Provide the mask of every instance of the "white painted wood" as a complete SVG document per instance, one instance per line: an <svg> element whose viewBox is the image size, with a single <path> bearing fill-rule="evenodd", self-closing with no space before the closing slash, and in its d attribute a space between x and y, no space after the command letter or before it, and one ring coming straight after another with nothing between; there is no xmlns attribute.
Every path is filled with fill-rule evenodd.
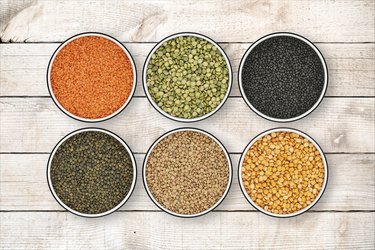
<svg viewBox="0 0 375 250"><path fill-rule="evenodd" d="M375 117L375 2L371 0L318 0L314 1L302 0L278 1L264 0L236 1L182 1L162 0L101 1L3 0L0 9L0 38L2 42L38 42L29 44L0 44L0 249L253 249L373 249L375 244L375 165L374 125ZM140 175L133 195L120 211L104 218L84 219L63 211L49 192L45 173L48 154L3 154L7 152L50 152L55 144L66 134L76 129L89 126L105 127L120 135L137 154L138 167L140 171L144 154L153 141L165 132L178 127L191 126L205 129L217 136L230 151L235 171L234 180L229 194L217 210L205 216L193 219L176 218L159 211L146 195ZM249 140L264 130L279 126L288 126L302 130L314 137L328 154L330 173L328 187L320 202L309 213L289 219L275 219L255 211L245 199L239 189L236 174L239 155ZM133 55L137 65L139 79L135 98L126 110L112 120L97 124L82 123L65 116L48 97L45 75L49 58L60 43L70 36L87 31L105 32L124 42ZM264 35L278 31L296 32L315 42L326 58L330 75L327 95L338 98L326 98L313 114L297 122L282 124L267 121L255 115L239 96L237 84L237 70L240 59L252 42ZM232 63L234 79L231 97L220 111L207 120L192 124L176 123L165 118L154 110L145 98L140 82L144 60L154 44L166 36L180 31L193 31L202 33L221 43Z"/></svg>
<svg viewBox="0 0 375 250"><path fill-rule="evenodd" d="M81 218L65 212L35 213L21 212L17 213L0 213L1 222L0 247L7 249L164 249L309 249L373 249L374 221L375 213L306 213L298 217L286 219L278 219L266 216L258 212L213 212L205 216L191 219L177 218L162 212L146 212L116 213L104 218L93 219Z"/></svg>
<svg viewBox="0 0 375 250"><path fill-rule="evenodd" d="M30 0L3 0L1 1L0 16L0 23L3 24L7 23L7 22L21 10L28 7L34 1Z"/></svg>
<svg viewBox="0 0 375 250"><path fill-rule="evenodd" d="M252 138L265 130L276 127L285 126L296 128L306 132L316 139L325 152L374 152L374 134L375 98L324 98L320 106L309 116L296 122L285 124L280 124L268 121L256 115L245 103L242 98L229 98L222 108L210 118L193 124L179 123L168 119L161 115L151 106L146 98L134 98L122 113L112 119L101 123L91 124L80 122L72 119L60 111L50 98L0 98L1 137L0 152L50 152L54 146L63 136L72 131L82 127L96 126L106 128L116 133L126 141L134 152L145 153L152 143L165 132L180 127L191 126L204 129L214 134L227 148L229 152L241 152Z"/></svg>
<svg viewBox="0 0 375 250"><path fill-rule="evenodd" d="M0 154L0 210L14 211L41 210L64 210L54 199L49 190L46 180L46 168L49 154ZM375 210L375 195L374 191L375 185L375 154L331 154L327 155L329 166L329 180L327 188L323 196L316 206L311 209L314 211L323 211L332 210L337 211L360 210ZM237 173L240 154L232 154L231 157L233 165L234 175L232 185L230 191L224 201L216 210L222 211L227 210L231 211L236 210L255 210L244 197L239 187ZM136 157L138 172L136 188L128 202L122 208L122 210L150 210L159 211L147 195L144 187L141 175L144 154L137 154Z"/></svg>
<svg viewBox="0 0 375 250"><path fill-rule="evenodd" d="M375 96L375 44L316 44L326 58L329 71L329 83L326 96ZM1 56L0 60L1 66L0 70L1 80L0 96L45 96L49 95L46 85L46 74L47 66L51 56L60 43L48 44L0 44L0 50ZM252 44L229 43L231 44L221 44L230 59L234 76L231 96L240 96L237 79L239 63L246 50ZM144 96L141 77L145 59L155 44L129 43L125 43L126 47L130 50L136 63L138 76L138 82L135 96Z"/></svg>
<svg viewBox="0 0 375 250"><path fill-rule="evenodd" d="M64 41L67 37L81 32L96 31L110 34L123 41L155 42L166 36L177 32L192 31L203 33L218 41L225 42L246 42L253 41L266 34L279 31L287 31L299 33L314 41L323 42L374 42L374 27L375 3L371 0L352 1L348 0L340 0L330 1L322 0L310 1L306 0L276 1L265 0L259 1L228 1L224 0L216 1L174 1L170 0L162 1L78 1L36 1L28 7L20 10L15 16L0 26L0 37L2 41L31 42ZM4 3L4 8L9 7L11 3Z"/></svg>

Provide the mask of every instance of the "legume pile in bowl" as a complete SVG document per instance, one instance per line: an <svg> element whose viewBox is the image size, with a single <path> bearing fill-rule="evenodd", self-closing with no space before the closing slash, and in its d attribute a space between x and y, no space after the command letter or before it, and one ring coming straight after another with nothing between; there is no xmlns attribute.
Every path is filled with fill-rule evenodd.
<svg viewBox="0 0 375 250"><path fill-rule="evenodd" d="M325 156L319 145L310 137L306 134L294 129L286 128L278 128L263 132L252 140L245 149L241 157L239 164L239 181L241 189L246 198L255 208L264 213L276 217L292 217L303 213L308 210L318 202L324 191L327 184L328 176L328 168Z"/></svg>
<svg viewBox="0 0 375 250"><path fill-rule="evenodd" d="M241 94L248 105L255 113L266 119L277 122L291 122L302 118L308 115L316 109L321 102L327 89L328 83L328 70L323 56L314 44L302 36L292 33L275 33L264 36L251 45L243 57L240 64L238 77Z"/></svg>
<svg viewBox="0 0 375 250"><path fill-rule="evenodd" d="M184 122L190 122L202 120L212 115L223 105L230 93L232 80L232 73L230 63L225 53L218 44L208 37L195 33L179 33L170 36L158 43L152 50L146 60L143 71L143 84L146 95L153 107L162 114L167 117L174 120Z"/></svg>
<svg viewBox="0 0 375 250"><path fill-rule="evenodd" d="M86 122L100 122L111 118L120 113L129 103L134 93L136 85L136 67L130 53L123 44L112 37L101 33L84 33L71 37L58 47L52 56L47 71L47 77L48 89L55 104L67 115L75 119Z"/></svg>
<svg viewBox="0 0 375 250"><path fill-rule="evenodd" d="M228 192L231 184L232 176L232 168L229 156L223 145L212 135L202 130L190 128L183 128L168 132L159 138L149 149L144 161L143 170L143 178L146 190L153 202L160 208L170 214L181 217L196 217L208 213L220 204Z"/></svg>
<svg viewBox="0 0 375 250"><path fill-rule="evenodd" d="M110 214L120 208L129 198L135 186L136 178L136 165L134 157L130 149L122 139L113 133L103 129L95 128L85 128L71 133L66 136L56 145L49 158L47 170L47 178L49 187L54 197L62 207L75 214L85 217L99 217Z"/></svg>

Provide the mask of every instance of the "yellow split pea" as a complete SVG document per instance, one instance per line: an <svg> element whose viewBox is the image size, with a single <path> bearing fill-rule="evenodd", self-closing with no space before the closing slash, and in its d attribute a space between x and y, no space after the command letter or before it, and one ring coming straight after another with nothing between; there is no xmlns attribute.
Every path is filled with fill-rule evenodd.
<svg viewBox="0 0 375 250"><path fill-rule="evenodd" d="M310 205L318 196L323 186L325 173L324 163L320 152L312 142L300 135L293 132L280 131L265 135L257 140L246 153L242 165L241 174L243 185L247 193L255 204L267 211L276 214L291 214L303 209Z"/></svg>

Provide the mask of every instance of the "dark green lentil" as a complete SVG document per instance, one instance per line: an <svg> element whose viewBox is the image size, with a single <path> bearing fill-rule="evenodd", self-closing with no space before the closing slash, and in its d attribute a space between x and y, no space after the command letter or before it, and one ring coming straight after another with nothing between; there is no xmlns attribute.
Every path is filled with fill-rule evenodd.
<svg viewBox="0 0 375 250"><path fill-rule="evenodd" d="M150 59L147 70L147 86L150 94L155 103L165 112L175 117L189 119L199 117L211 112L219 105L224 98L228 89L229 81L229 73L228 66L223 56L216 46L204 39L193 36L180 36L163 43L155 52Z"/></svg>
<svg viewBox="0 0 375 250"><path fill-rule="evenodd" d="M55 192L62 202L69 207L81 213L88 214L99 214L111 210L123 200L129 192L132 184L133 174L133 167L130 155L121 143L116 139L106 133L95 131L85 131L74 135L63 142L57 150L52 160L50 172L52 185Z"/></svg>
<svg viewBox="0 0 375 250"><path fill-rule="evenodd" d="M317 53L306 43L294 37L286 36L276 36L267 39L258 44L248 55L244 62L242 72L242 85L244 94L250 103L260 112L272 118L285 119L297 117L305 113L314 106L319 99L324 87L325 78L323 65Z"/></svg>

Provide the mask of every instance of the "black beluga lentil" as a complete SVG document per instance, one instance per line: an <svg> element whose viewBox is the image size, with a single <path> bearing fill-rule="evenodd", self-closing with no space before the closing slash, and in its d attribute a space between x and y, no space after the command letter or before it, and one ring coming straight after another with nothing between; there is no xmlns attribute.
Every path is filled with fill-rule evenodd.
<svg viewBox="0 0 375 250"><path fill-rule="evenodd" d="M243 93L253 107L261 113L269 117L279 119L288 119L297 117L303 115L313 107L319 100L324 88L325 82L325 75L323 63L315 50L307 43L297 38L291 36L281 35L269 38L257 44L244 60L241 77L242 83Z"/></svg>
<svg viewBox="0 0 375 250"><path fill-rule="evenodd" d="M131 188L133 177L133 166L130 155L124 146L115 138L103 132L95 131L84 131L70 137L60 145L53 157L50 169L51 183L56 194L63 203L70 208L78 212L86 214L98 214L106 212L112 209L122 202L129 192Z"/></svg>

